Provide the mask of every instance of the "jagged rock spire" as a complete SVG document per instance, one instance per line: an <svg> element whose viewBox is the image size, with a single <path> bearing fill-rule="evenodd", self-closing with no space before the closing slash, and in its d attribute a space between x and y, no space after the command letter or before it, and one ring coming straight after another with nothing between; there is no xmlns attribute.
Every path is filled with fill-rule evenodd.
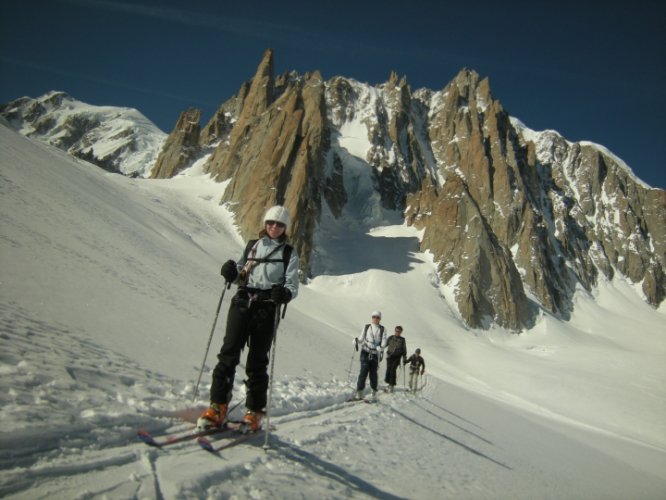
<svg viewBox="0 0 666 500"><path fill-rule="evenodd" d="M173 130L170 134L165 142L153 168L150 175L151 178L171 178L189 165L199 154L200 117L201 113L199 109L191 108L181 113Z"/></svg>

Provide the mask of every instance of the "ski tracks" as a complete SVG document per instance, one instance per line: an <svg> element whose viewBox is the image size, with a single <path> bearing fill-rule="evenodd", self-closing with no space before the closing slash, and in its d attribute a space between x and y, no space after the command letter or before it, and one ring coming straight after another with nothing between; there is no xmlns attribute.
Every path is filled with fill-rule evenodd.
<svg viewBox="0 0 666 500"><path fill-rule="evenodd" d="M419 425L419 419L429 415L421 410L421 417L399 413L432 390L432 383L416 396L400 392L380 395L379 405L345 403L352 391L347 383L337 380L324 382L307 377L275 380L275 401L270 420L278 429L270 434L268 453L262 450L263 436L216 455L201 450L195 442L183 442L163 450L151 449L136 439L136 428L144 427L155 435L188 430L192 424L176 423L169 416L189 395L190 386L144 369L123 356L88 342L83 334L58 325L40 323L12 303L0 307L0 334L8 347L0 358L0 370L4 376L1 415L15 425L0 435L0 496L12 498L62 498L107 496L117 498L196 498L237 497L296 498L295 484L304 489L300 495L307 498L406 498L418 482L429 477L418 469L421 460L437 460L439 448L412 450L414 438L422 442L445 441L426 425ZM464 421L455 422L463 436L454 438L459 444L471 439L484 443L464 428ZM234 395L242 400L242 384L239 380ZM387 467L376 467L379 455ZM401 474L396 476L393 466L402 468Z"/></svg>

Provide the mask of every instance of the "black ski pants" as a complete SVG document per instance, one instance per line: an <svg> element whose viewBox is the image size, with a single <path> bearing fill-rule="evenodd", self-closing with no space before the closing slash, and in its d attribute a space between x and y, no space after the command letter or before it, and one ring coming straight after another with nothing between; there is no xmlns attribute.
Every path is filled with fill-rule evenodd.
<svg viewBox="0 0 666 500"><path fill-rule="evenodd" d="M401 360L401 356L387 357L387 365L385 379L386 383L392 386L396 386L396 377L397 369L400 364Z"/></svg>
<svg viewBox="0 0 666 500"><path fill-rule="evenodd" d="M240 361L241 353L247 343L249 347L245 369L247 377L245 382L247 389L246 407L250 410L260 411L265 408L267 400L269 354L273 338L275 317L275 303L267 301L258 301L248 302L246 292L239 292L232 299L227 318L226 331L222 347L218 355L218 362L213 372L210 394L211 403L227 403L231 401L236 368Z"/></svg>
<svg viewBox="0 0 666 500"><path fill-rule="evenodd" d="M377 373L379 360L377 355L371 355L366 351L362 349L360 356L360 363L361 367L357 383L357 390L365 390L366 380L369 374L370 381L370 385L373 391L376 391L378 386L378 377Z"/></svg>

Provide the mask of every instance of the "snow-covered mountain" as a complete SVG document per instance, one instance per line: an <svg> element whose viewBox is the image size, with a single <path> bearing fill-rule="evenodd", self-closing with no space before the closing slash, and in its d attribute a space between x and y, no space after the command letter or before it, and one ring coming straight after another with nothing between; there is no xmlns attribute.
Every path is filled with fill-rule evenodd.
<svg viewBox="0 0 666 500"><path fill-rule="evenodd" d="M204 159L169 180L135 179L109 173L0 126L0 288L0 335L4 344L0 361L0 495L4 498L405 498L519 499L548 498L660 499L666 496L666 339L663 334L665 311L645 304L631 283L617 275L589 292L577 290L571 319L565 322L547 314L540 315L532 329L518 336L495 326L484 332L466 330L448 301L431 254L419 250L420 233L412 227L368 215L369 232L355 240L339 239L343 228L333 228L324 244L335 251L326 256L334 272L312 278L290 305L278 331L271 450L264 452L256 440L214 457L188 442L163 451L146 447L135 438L139 426L155 433L187 430L191 425L169 416L192 405L192 393L223 285L219 272L221 262L239 256L243 246L233 214L217 203L230 183L217 183L203 171ZM351 342L374 309L382 310L386 327L402 324L409 351L421 347L427 364L423 390L414 396L403 391L381 395L379 404L346 404L359 364ZM221 344L229 297L225 297L196 405L204 405L215 353ZM242 403L241 372L232 403Z"/></svg>
<svg viewBox="0 0 666 500"><path fill-rule="evenodd" d="M39 139L80 158L84 159L109 171L122 173L126 175L145 177L149 175L150 169L155 162L165 139L166 135L141 113L134 109L109 106L95 106L81 102L63 92L53 91L37 98L23 97L0 106L0 116L4 117L14 129L25 135Z"/></svg>

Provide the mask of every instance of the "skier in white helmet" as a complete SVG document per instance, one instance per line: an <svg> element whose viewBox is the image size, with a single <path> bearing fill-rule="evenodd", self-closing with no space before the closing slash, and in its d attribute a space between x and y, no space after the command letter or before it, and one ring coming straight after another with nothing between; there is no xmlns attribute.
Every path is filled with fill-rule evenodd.
<svg viewBox="0 0 666 500"><path fill-rule="evenodd" d="M198 420L197 424L200 429L224 425L232 392L236 368L240 361L241 352L245 346L249 345L246 364L247 386L246 411L243 421L251 431L257 430L265 413L269 377L267 371L275 321L275 309L278 305L287 303L298 295L298 276L299 259L297 253L287 242L287 230L291 222L288 210L282 206L272 206L265 214L259 239L248 242L245 251L238 261L229 260L222 265L221 274L228 283L237 283L237 292L231 301L227 319L226 331L222 347L218 355L218 362L213 372L209 407Z"/></svg>
<svg viewBox="0 0 666 500"><path fill-rule="evenodd" d="M379 364L383 357L383 352L387 344L387 339L384 326L380 324L381 318L381 311L374 311L371 316L371 323L365 325L360 336L354 338L354 342L356 350L360 350L360 371L356 387L357 391L356 398L362 400L367 379L369 375L373 398L376 397L378 382L378 377L377 373Z"/></svg>

